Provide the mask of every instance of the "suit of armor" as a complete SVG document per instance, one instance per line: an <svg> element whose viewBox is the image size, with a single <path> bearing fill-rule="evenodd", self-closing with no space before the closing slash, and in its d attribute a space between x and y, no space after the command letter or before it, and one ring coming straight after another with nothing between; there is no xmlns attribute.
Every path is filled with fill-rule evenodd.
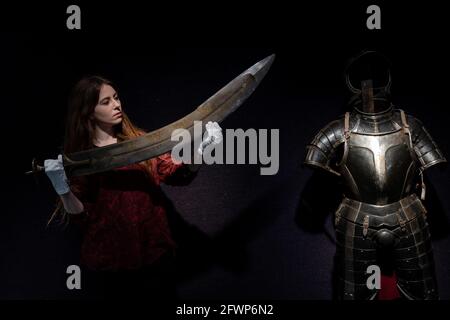
<svg viewBox="0 0 450 320"><path fill-rule="evenodd" d="M367 268L372 265L377 265L385 272L394 271L398 279L397 284L400 294L409 299L434 299L438 297L434 268L430 235L426 217L427 211L416 194L417 178L422 176L422 198L426 197L422 174L424 170L436 164L446 161L440 150L419 120L396 109L386 98L386 88L374 96L371 86L366 93L363 82L360 90L354 88L353 111L327 125L319 132L308 146L305 164L323 169L342 178L345 188L344 197L335 214L336 240L337 244L336 255L339 299L374 299L378 291L370 289L367 285ZM377 110L374 105L383 106Z"/></svg>

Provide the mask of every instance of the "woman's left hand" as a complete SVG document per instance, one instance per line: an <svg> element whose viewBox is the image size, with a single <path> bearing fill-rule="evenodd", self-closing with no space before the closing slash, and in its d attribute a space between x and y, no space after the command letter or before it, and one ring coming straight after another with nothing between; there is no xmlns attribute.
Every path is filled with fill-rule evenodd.
<svg viewBox="0 0 450 320"><path fill-rule="evenodd" d="M213 144L218 144L222 142L223 138L222 133L222 129L217 122L213 122L209 121L205 126L206 130L206 135L204 139L200 145L198 151L199 154L202 155L204 150L208 145Z"/></svg>

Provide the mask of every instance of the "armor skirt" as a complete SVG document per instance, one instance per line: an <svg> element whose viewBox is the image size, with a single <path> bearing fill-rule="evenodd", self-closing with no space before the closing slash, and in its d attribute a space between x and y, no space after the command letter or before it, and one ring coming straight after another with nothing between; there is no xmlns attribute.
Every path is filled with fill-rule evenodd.
<svg viewBox="0 0 450 320"><path fill-rule="evenodd" d="M373 265L378 266L383 274L391 274L395 271L399 291L406 299L437 299L438 297L430 235L428 224L426 220L426 210L422 203L415 194L403 198L397 202L386 205L374 205L344 198L335 214L335 223L337 247L335 260L336 264L338 292L338 299L353 300L375 299L378 289L370 289L366 281L372 274L367 272L368 268Z"/></svg>

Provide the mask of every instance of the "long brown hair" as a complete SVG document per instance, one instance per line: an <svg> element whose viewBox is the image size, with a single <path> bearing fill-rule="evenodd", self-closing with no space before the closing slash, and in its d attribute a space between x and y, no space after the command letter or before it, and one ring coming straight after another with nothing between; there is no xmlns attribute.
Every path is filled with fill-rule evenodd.
<svg viewBox="0 0 450 320"><path fill-rule="evenodd" d="M100 76L95 75L83 77L73 88L69 96L63 150L66 155L76 152L89 149L94 148L93 140L95 136L94 130L95 126L91 117L98 102L100 91L103 85L109 85L114 88L114 84L109 80ZM138 137L146 133L146 131L134 125L122 108L122 121L114 127L118 142ZM75 194L82 192L88 182L87 177L83 176L81 177L71 178L69 182L71 191ZM55 210L48 222L48 225L59 213L63 224L66 220L67 214L60 198L58 197ZM151 179L151 160L138 163Z"/></svg>

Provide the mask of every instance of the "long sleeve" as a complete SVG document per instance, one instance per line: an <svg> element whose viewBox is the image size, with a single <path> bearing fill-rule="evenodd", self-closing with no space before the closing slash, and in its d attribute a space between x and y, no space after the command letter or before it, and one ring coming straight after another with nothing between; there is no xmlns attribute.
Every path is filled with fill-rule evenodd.
<svg viewBox="0 0 450 320"><path fill-rule="evenodd" d="M152 171L154 176L157 183L158 184L164 183L170 185L186 185L190 183L196 175L196 173L190 170L187 165L182 163L176 164L172 161L171 154L167 153L156 158L152 162Z"/></svg>
<svg viewBox="0 0 450 320"><path fill-rule="evenodd" d="M84 211L78 214L69 214L69 221L77 224L83 227L87 222L89 217L89 213L94 209L98 192L98 176L89 176L87 177L76 177L71 179L71 190L78 199L83 203Z"/></svg>

